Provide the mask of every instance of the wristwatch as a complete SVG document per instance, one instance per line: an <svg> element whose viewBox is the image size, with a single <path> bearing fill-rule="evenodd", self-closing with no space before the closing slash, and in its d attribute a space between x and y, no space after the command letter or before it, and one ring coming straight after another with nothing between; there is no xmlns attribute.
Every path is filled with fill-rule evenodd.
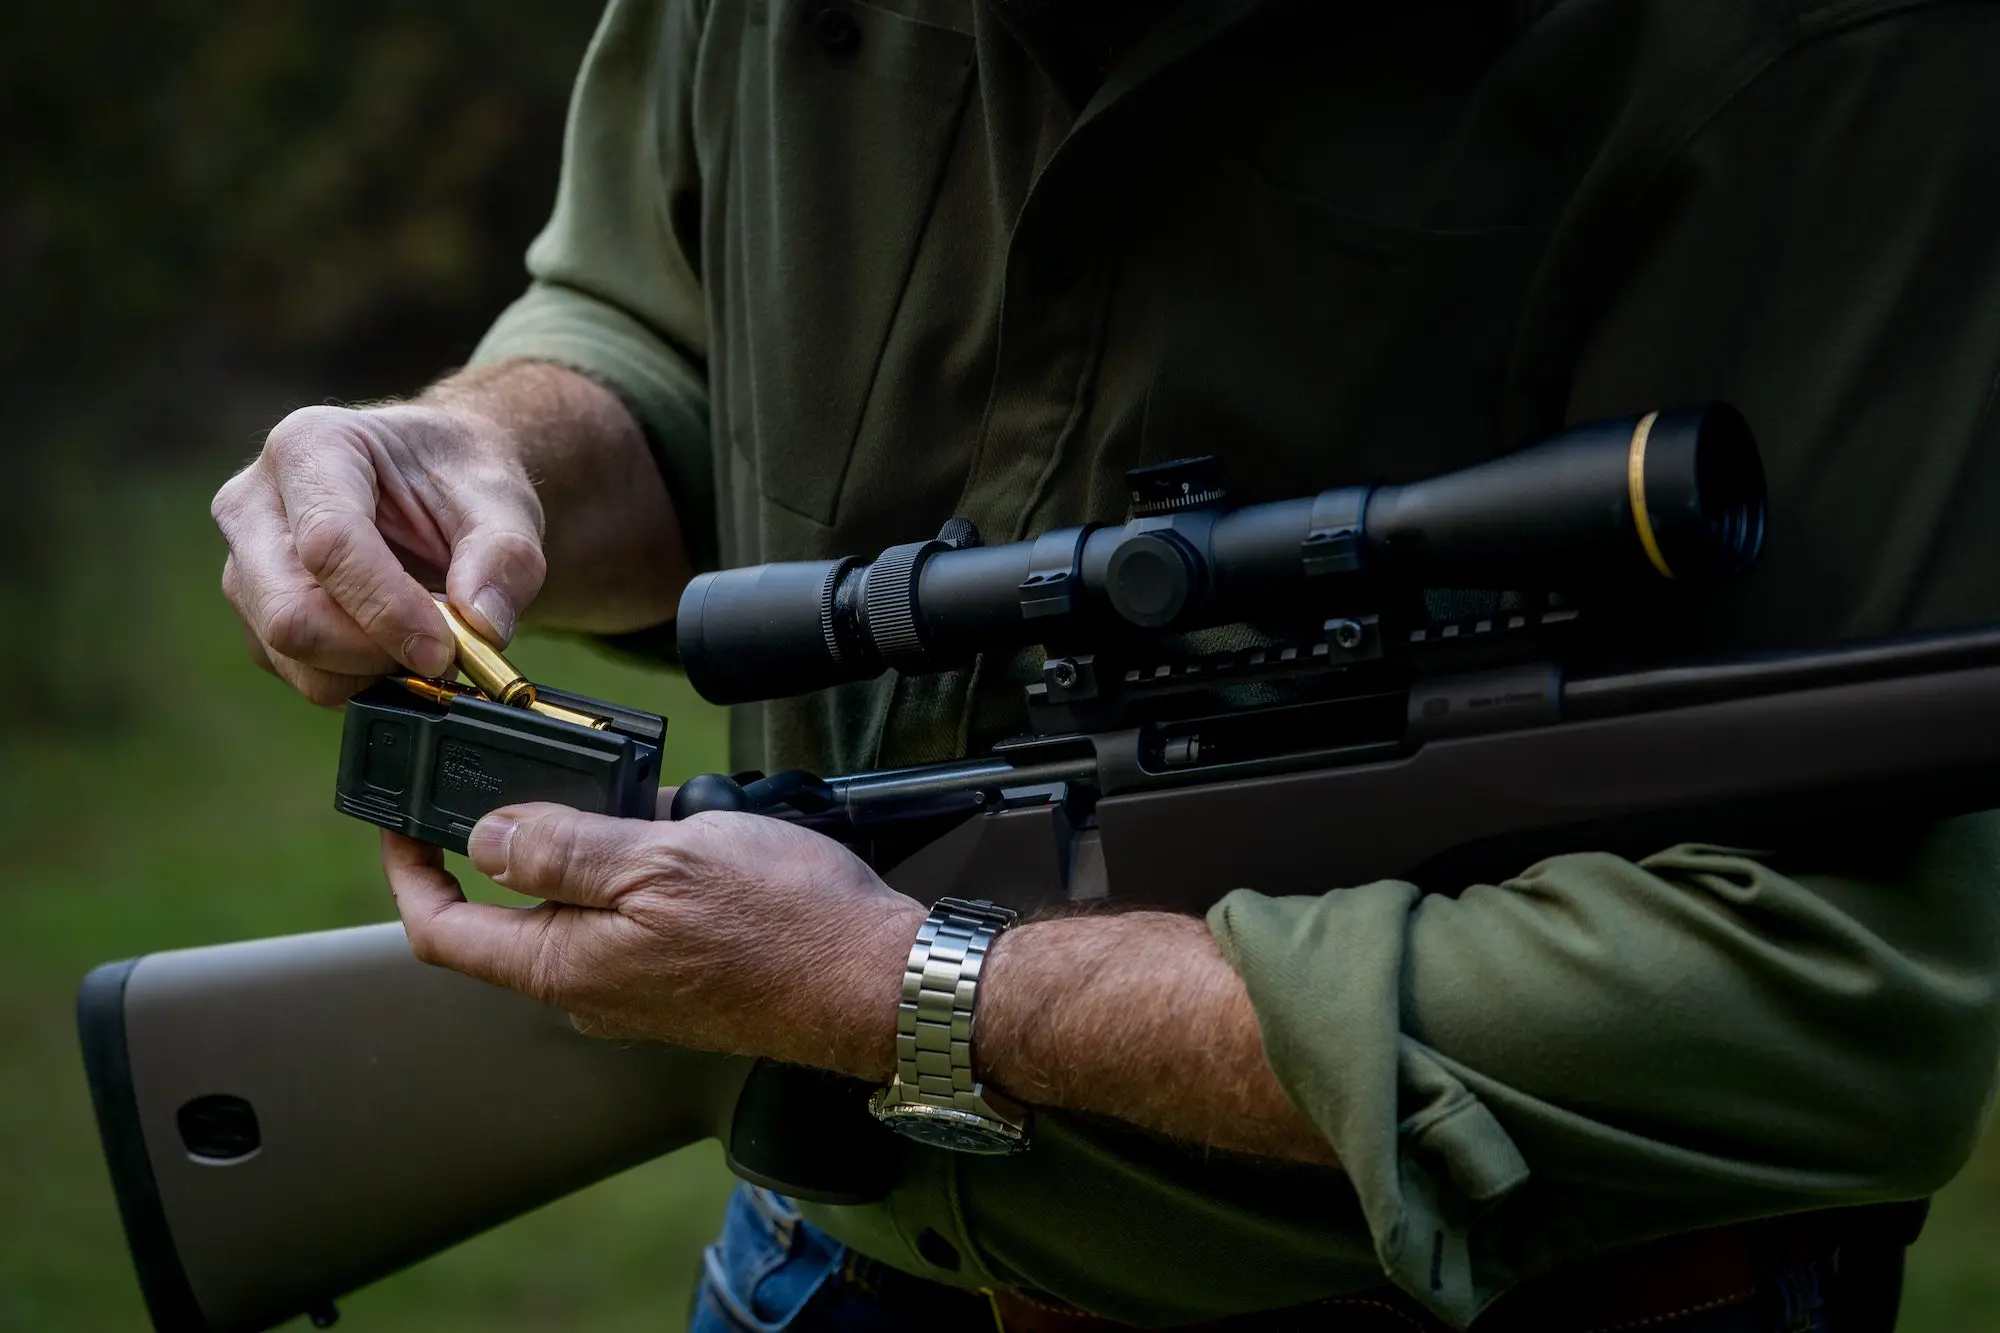
<svg viewBox="0 0 2000 1333"><path fill-rule="evenodd" d="M988 901L942 898L932 908L909 954L898 1017L896 1077L870 1100L871 1110L882 1123L919 1142L960 1152L996 1154L1019 1152L1027 1146L1027 1110L982 1086L973 1076L971 1044L981 968L993 942L1016 918L1017 913Z"/></svg>

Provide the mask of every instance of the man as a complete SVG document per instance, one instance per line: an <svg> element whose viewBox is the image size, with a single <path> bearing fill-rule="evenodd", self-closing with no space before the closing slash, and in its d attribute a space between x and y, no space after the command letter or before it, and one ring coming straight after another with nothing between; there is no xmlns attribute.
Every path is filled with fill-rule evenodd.
<svg viewBox="0 0 2000 1333"><path fill-rule="evenodd" d="M1686 646L1808 641L1999 618L2000 157L2000 8L1900 0L1573 0L1497 3L614 0L580 75L555 217L528 257L535 281L462 371L408 405L296 412L215 503L232 551L223 581L267 667L327 705L397 664L434 675L451 660L428 583L501 642L520 619L658 644L694 568L872 552L966 514L994 541L1122 512L1124 468L1218 451L1239 494L1273 499L1340 482L1410 480L1500 453L1570 422L1714 398L1739 404L1762 436L1775 504L1767 560L1677 632ZM991 1299L1004 1328L1233 1321L1227 1327L1665 1329L1889 1326L1903 1215L1826 1210L1925 1196L1960 1165L1991 1104L2000 1021L2000 914L1993 824L1970 819L1928 831L1840 830L1779 856L1689 845L1634 863L1584 849L1446 898L1388 882L1273 900L1246 886L1201 920L1148 912L1028 922L998 934L978 989L972 1073L1035 1111L1025 1154L982 1157L917 1145L884 1205L805 1210L760 1191L739 1196L695 1313L700 1328L963 1326ZM748 815L651 824L529 806L488 816L470 840L477 868L550 904L531 913L465 903L434 850L388 837L384 863L417 954L565 1006L591 1031L746 1052L890 1083L903 969L926 913L830 841ZM888 680L736 713L736 764L840 771L945 758L1011 730L1018 683L995 661L972 673Z"/></svg>

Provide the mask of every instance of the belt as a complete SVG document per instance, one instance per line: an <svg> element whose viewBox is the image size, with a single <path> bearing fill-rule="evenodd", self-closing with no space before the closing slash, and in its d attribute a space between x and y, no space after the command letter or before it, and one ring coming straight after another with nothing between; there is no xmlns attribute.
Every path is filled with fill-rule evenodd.
<svg viewBox="0 0 2000 1333"><path fill-rule="evenodd" d="M1627 1330L1668 1333L1680 1322L1769 1301L1778 1302L1792 1328L1825 1328L1819 1305L1833 1295L1835 1270L1882 1272L1882 1263L1840 1264L1845 1252L1900 1255L1922 1227L1925 1204L1915 1203L1833 1210L1669 1237L1571 1265L1522 1285L1504 1296L1472 1325L1469 1333L1610 1333ZM1279 1310L1245 1314L1176 1328L1185 1333L1453 1333L1449 1326L1400 1291L1384 1288ZM1133 1326L1102 1318L1038 1293L1002 1290L990 1293L992 1316L999 1333L1127 1333ZM1869 1293L1843 1289L1839 1294L1845 1329L1892 1328L1895 1303L1890 1292L1887 1320L1853 1318L1878 1304ZM925 1288L948 1307L967 1299L964 1291L906 1277L892 1304L914 1308Z"/></svg>

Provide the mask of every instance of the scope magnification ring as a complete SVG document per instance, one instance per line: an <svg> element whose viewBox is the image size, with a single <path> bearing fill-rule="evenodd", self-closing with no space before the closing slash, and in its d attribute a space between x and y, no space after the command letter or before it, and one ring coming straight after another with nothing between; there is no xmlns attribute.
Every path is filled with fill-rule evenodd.
<svg viewBox="0 0 2000 1333"><path fill-rule="evenodd" d="M862 615L866 639L885 667L921 667L927 654L917 623L917 581L923 561L936 552L951 549L944 543L932 540L905 544L885 549L863 574Z"/></svg>
<svg viewBox="0 0 2000 1333"><path fill-rule="evenodd" d="M859 557L849 556L834 562L829 569L822 588L819 613L822 638L830 659L836 665L845 666L853 655L843 643L837 622L836 599L841 582L860 561Z"/></svg>

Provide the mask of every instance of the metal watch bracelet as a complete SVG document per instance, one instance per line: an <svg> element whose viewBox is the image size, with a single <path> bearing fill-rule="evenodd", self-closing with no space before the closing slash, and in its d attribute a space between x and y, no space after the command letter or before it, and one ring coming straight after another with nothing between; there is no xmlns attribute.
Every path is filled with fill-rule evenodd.
<svg viewBox="0 0 2000 1333"><path fill-rule="evenodd" d="M912 1121L942 1117L963 1125L975 1117L994 1136L991 1145L954 1141L948 1145L971 1151L1014 1151L1023 1145L1023 1113L1004 1099L988 1093L973 1075L971 1042L980 975L991 944L1018 916L1014 911L983 900L940 898L920 929L909 956L898 1013L896 1080L876 1098L876 1113L889 1123L920 1138L939 1140Z"/></svg>

